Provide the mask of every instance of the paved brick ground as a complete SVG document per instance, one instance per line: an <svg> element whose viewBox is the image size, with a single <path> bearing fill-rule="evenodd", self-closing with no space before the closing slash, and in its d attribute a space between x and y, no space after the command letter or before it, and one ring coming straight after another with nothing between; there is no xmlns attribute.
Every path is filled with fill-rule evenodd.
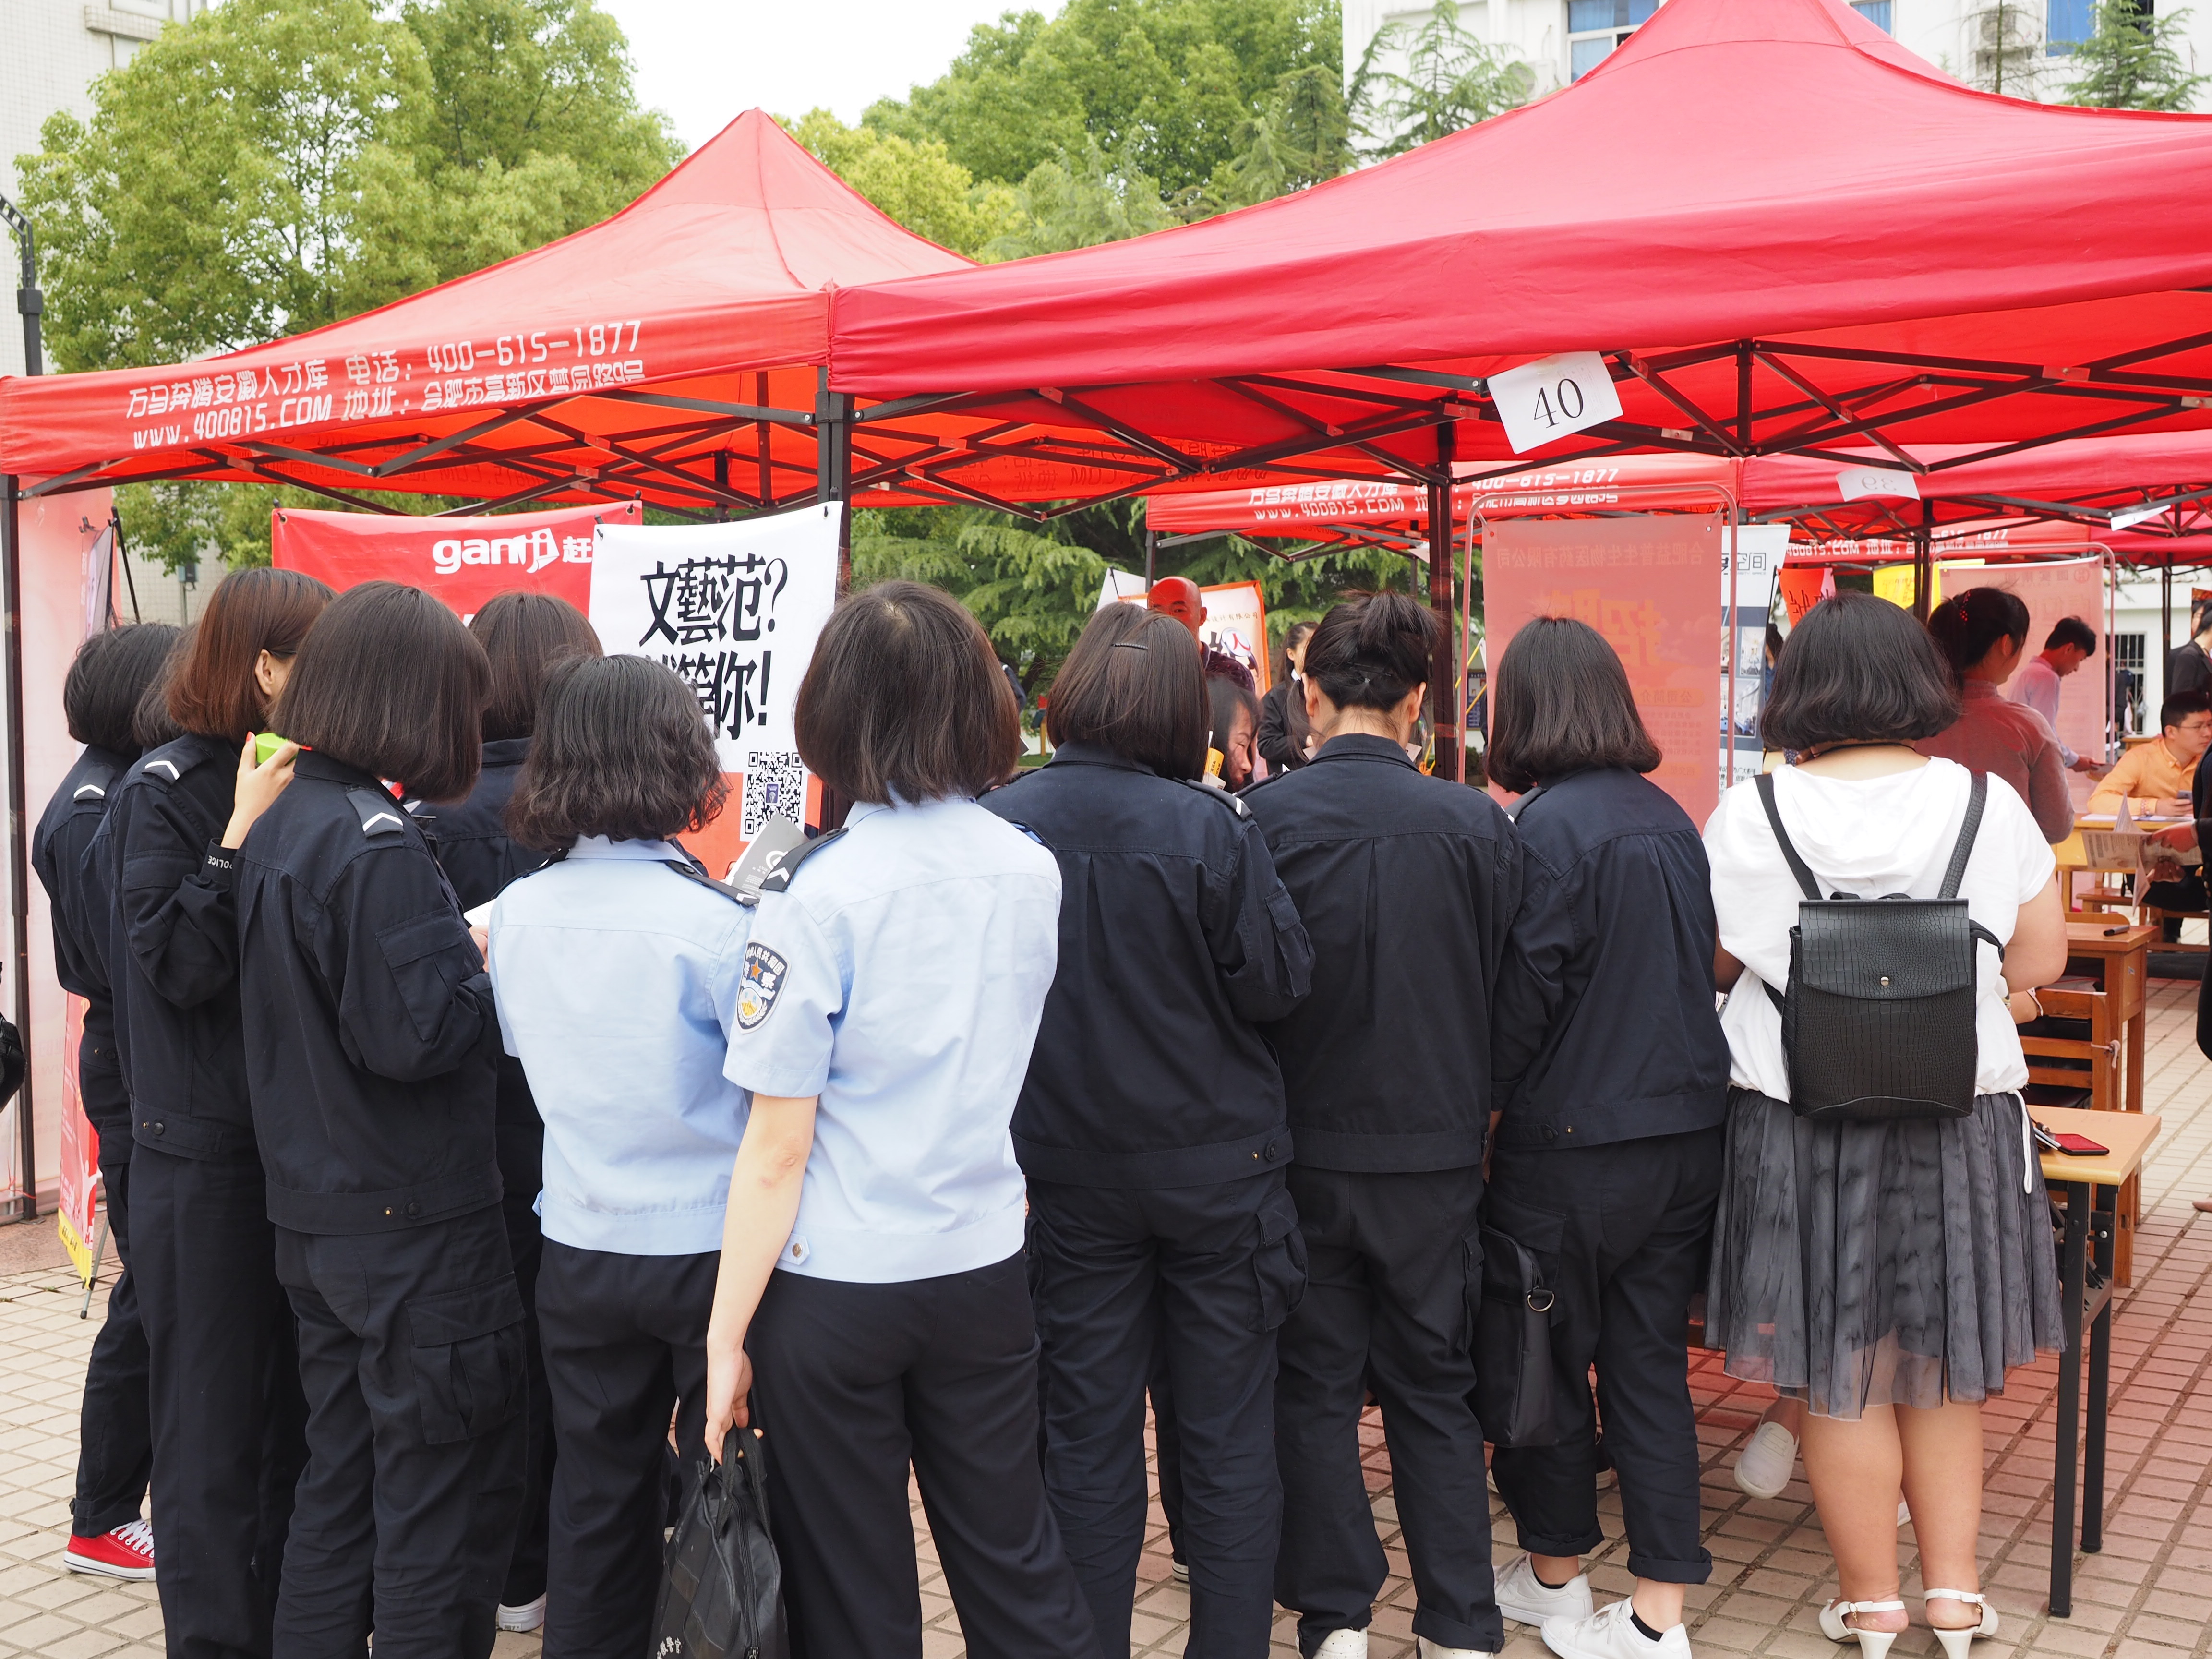
<svg viewBox="0 0 2212 1659"><path fill-rule="evenodd" d="M1990 1468L1982 1556L2005 1627L1976 1659L2212 1659L2212 1218L2197 1216L2191 1199L2212 1192L2212 1111L2203 1110L2211 1074L2192 1043L2193 987L2162 986L2154 1000L2145 1095L2167 1127L2148 1167L2135 1285L2116 1313L2106 1549L2081 1558L2075 1616L2063 1621L2045 1613L2056 1360L2014 1375L2009 1394L1984 1412ZM0 1249L0 1655L54 1659L121 1659L159 1654L161 1620L153 1588L72 1577L58 1568L75 1462L78 1395L95 1321L79 1322L74 1276L52 1264L5 1270L20 1247ZM1818 1633L1814 1614L1835 1586L1823 1539L1802 1478L1776 1501L1747 1499L1729 1481L1728 1463L1770 1396L1763 1389L1732 1382L1710 1358L1693 1375L1705 1461L1705 1532L1717 1565L1712 1582L1691 1594L1692 1640L1699 1655L1813 1659L1838 1652ZM1376 1516L1394 1568L1373 1626L1375 1659L1412 1655L1411 1606L1380 1430L1370 1416L1364 1435ZM1136 1613L1137 1648L1149 1655L1182 1653L1187 1601L1169 1577L1165 1537L1156 1512ZM963 1649L917 1506L930 1659L953 1659ZM1592 1565L1601 1600L1628 1590L1615 1498L1601 1506L1613 1541ZM1922 1659L1938 1651L1929 1633L1916 1628L1893 1650L1900 1659ZM1511 1627L1511 1659L1532 1659L1544 1651L1533 1632ZM537 1640L502 1637L499 1654L535 1658ZM1902 1534L1908 1594L1920 1588L1907 1528ZM1278 1652L1294 1654L1288 1615L1278 1620Z"/></svg>

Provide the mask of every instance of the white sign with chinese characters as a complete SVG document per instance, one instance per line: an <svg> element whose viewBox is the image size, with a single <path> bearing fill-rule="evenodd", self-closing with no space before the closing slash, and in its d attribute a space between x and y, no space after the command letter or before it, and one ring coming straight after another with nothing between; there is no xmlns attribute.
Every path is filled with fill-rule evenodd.
<svg viewBox="0 0 2212 1659"><path fill-rule="evenodd" d="M739 836L749 842L771 818L804 822L807 776L797 752L793 712L799 684L836 600L838 507L836 504L730 523L675 527L599 526L592 559L589 614L605 651L649 656L667 665L693 690L714 732L724 771L744 775L731 810L740 815Z"/></svg>

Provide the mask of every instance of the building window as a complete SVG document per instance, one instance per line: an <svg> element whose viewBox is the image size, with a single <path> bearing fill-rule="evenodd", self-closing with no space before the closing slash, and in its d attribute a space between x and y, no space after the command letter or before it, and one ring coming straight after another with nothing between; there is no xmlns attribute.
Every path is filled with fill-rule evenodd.
<svg viewBox="0 0 2212 1659"><path fill-rule="evenodd" d="M2046 56L2070 56L2077 46L2094 34L2096 0L2048 0L2045 34ZM2137 27L2148 32L2154 12L2154 0L2121 0L2128 11L2131 12Z"/></svg>
<svg viewBox="0 0 2212 1659"><path fill-rule="evenodd" d="M1658 0L1568 0L1568 25L1571 78L1578 79L1626 40L1636 26L1649 19L1656 9Z"/></svg>
<svg viewBox="0 0 2212 1659"><path fill-rule="evenodd" d="M1868 21L1886 33L1893 33L1893 0L1853 0L1852 9Z"/></svg>

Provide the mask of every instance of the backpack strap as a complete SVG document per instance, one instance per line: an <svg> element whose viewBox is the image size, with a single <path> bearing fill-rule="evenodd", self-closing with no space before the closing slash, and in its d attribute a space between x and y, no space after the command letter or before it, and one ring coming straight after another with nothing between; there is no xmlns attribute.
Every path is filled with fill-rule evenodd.
<svg viewBox="0 0 2212 1659"><path fill-rule="evenodd" d="M1981 821L1986 798L1987 774L1973 773L1971 779L1969 803L1938 896L1948 901L1957 896Z"/></svg>
<svg viewBox="0 0 2212 1659"><path fill-rule="evenodd" d="M1808 898L1818 903L1823 897L1817 878L1801 857L1784 827L1778 811L1772 774L1762 772L1756 776L1755 783L1761 803L1779 847L1793 874Z"/></svg>

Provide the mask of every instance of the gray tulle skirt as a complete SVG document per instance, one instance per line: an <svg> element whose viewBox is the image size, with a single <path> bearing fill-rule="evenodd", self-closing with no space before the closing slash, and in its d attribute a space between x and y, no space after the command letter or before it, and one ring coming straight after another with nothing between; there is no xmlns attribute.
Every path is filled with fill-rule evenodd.
<svg viewBox="0 0 2212 1659"><path fill-rule="evenodd" d="M2024 1108L2016 1094L1979 1096L1967 1118L1815 1124L1796 1117L1788 1103L1746 1089L1731 1093L1724 1174L1708 1291L1706 1342L1726 1351L1725 1370L1804 1400L1816 1415L1856 1419L1869 1406L1935 1407L2002 1393L2006 1371L2063 1344L2059 1294L2048 1200L2039 1169L2023 1143Z"/></svg>

